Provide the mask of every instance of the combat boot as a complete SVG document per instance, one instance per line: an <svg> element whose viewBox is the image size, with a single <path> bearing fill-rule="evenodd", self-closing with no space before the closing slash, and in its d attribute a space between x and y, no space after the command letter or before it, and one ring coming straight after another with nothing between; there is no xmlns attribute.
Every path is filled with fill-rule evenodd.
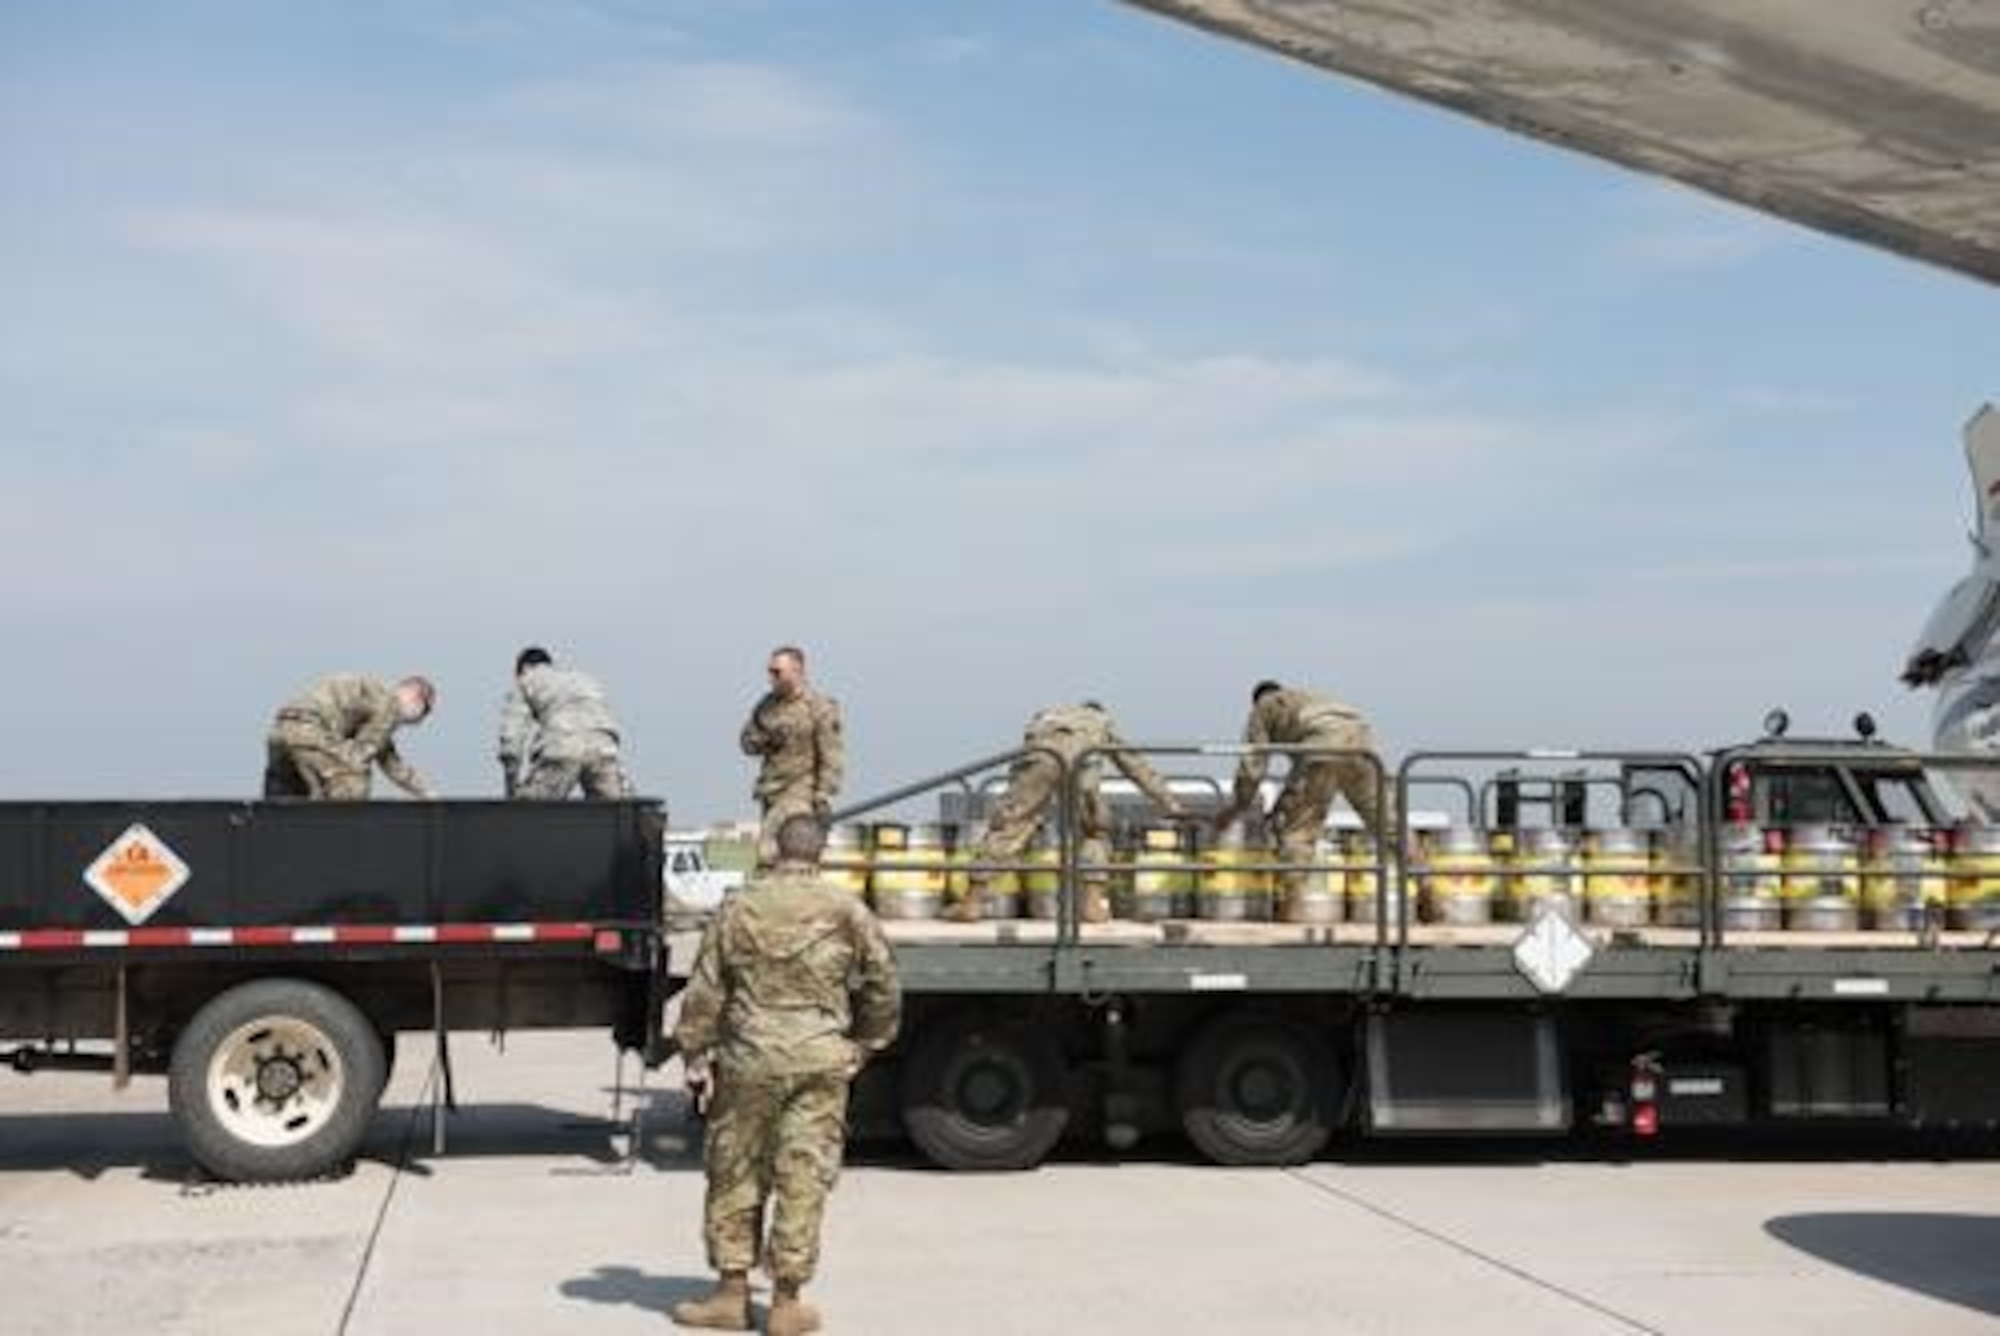
<svg viewBox="0 0 2000 1336"><path fill-rule="evenodd" d="M801 1301L798 1285L781 1282L776 1285L767 1323L768 1336L805 1336L820 1329L821 1317L816 1308Z"/></svg>
<svg viewBox="0 0 2000 1336"><path fill-rule="evenodd" d="M749 1285L747 1272L722 1272L717 1285L709 1294L698 1300L688 1300L675 1304L670 1311L671 1320L681 1326L713 1330L748 1331L752 1329Z"/></svg>
<svg viewBox="0 0 2000 1336"><path fill-rule="evenodd" d="M958 923L976 923L982 921L984 914L984 887L974 882L957 901L945 907L941 916L948 921Z"/></svg>

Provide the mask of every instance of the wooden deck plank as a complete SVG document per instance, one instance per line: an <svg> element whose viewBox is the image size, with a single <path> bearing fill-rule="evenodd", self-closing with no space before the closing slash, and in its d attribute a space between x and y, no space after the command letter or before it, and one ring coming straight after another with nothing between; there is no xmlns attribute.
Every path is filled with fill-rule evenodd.
<svg viewBox="0 0 2000 1336"><path fill-rule="evenodd" d="M1722 945L1730 949L1897 949L1918 950L1924 947L1918 934L1906 931L1851 931L1817 932L1784 930L1727 932ZM1948 931L1937 934L1938 948L1957 950L2000 949L2000 940L1985 932Z"/></svg>
<svg viewBox="0 0 2000 1336"><path fill-rule="evenodd" d="M942 920L884 920L880 922L890 942L915 945L954 944L1055 945L1058 925L1054 921L1029 919L994 920L965 924ZM1157 925L1132 922L1114 922L1100 925L1083 924L1082 941L1098 945L1152 945L1162 941Z"/></svg>
<svg viewBox="0 0 2000 1336"><path fill-rule="evenodd" d="M1081 926L1081 941L1089 946L1145 946L1153 945L1291 948L1313 946L1371 946L1378 940L1373 923L1312 924L1178 919L1154 924L1122 920ZM963 924L944 920L882 920L890 942L911 945L1055 945L1058 925L1050 920L1019 919ZM1725 946L1743 950L1923 950L1919 935L1905 931L1822 931L1740 931L1726 935ZM1416 948L1491 948L1511 946L1525 926L1511 922L1480 925L1412 924L1409 943ZM1695 929L1651 927L1622 929L1587 924L1582 929L1596 948L1694 950L1700 945ZM2000 951L2000 935L1978 932L1940 932L1935 943L1940 950Z"/></svg>
<svg viewBox="0 0 2000 1336"><path fill-rule="evenodd" d="M1171 944L1214 946L1297 946L1345 944L1361 944L1360 925L1294 924L1288 923L1175 920L1162 925L1164 940ZM1366 940L1373 941L1372 930Z"/></svg>

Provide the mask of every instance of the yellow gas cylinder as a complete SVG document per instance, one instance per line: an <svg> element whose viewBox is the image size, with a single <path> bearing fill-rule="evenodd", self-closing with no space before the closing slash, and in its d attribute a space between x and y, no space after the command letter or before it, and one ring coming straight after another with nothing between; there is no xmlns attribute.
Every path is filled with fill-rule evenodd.
<svg viewBox="0 0 2000 1336"><path fill-rule="evenodd" d="M889 919L925 919L936 918L942 907L945 877L945 845L942 828L936 825L907 826L886 822L875 827L871 884L873 903L878 916Z"/></svg>
<svg viewBox="0 0 2000 1336"><path fill-rule="evenodd" d="M946 845L944 883L944 895L947 902L954 902L963 898L969 889L970 877L966 865L971 862L972 835L970 826L952 825L946 827L944 832Z"/></svg>
<svg viewBox="0 0 2000 1336"><path fill-rule="evenodd" d="M2000 929L2000 827L1968 822L1959 826L1954 833L1948 887L1949 924L1952 928L1988 932Z"/></svg>
<svg viewBox="0 0 2000 1336"><path fill-rule="evenodd" d="M1869 829L1864 840L1861 899L1865 926L1879 930L1918 931L1933 922L1943 924L1947 912L1949 880L1936 831L1899 824Z"/></svg>
<svg viewBox="0 0 2000 1336"><path fill-rule="evenodd" d="M1855 842L1837 827L1822 823L1796 825L1788 831L1782 858L1783 877L1782 890L1784 927L1802 931L1850 931L1859 926L1860 866Z"/></svg>
<svg viewBox="0 0 2000 1336"><path fill-rule="evenodd" d="M868 832L866 827L858 824L842 824L829 831L821 862L821 870L825 879L857 895L865 895L868 890Z"/></svg>
<svg viewBox="0 0 2000 1336"><path fill-rule="evenodd" d="M1425 855L1422 902L1427 920L1446 924L1471 925L1488 923L1492 919L1497 880L1486 834L1474 826L1451 826L1434 833Z"/></svg>
<svg viewBox="0 0 2000 1336"><path fill-rule="evenodd" d="M1703 855L1699 826L1681 824L1660 831L1653 847L1650 882L1655 922L1663 927L1694 928L1701 924L1702 872Z"/></svg>
<svg viewBox="0 0 2000 1336"><path fill-rule="evenodd" d="M1535 827L1520 829L1514 863L1516 871L1511 898L1513 916L1523 922L1531 919L1538 908L1545 904L1576 910L1577 850L1568 833L1560 828Z"/></svg>
<svg viewBox="0 0 2000 1336"><path fill-rule="evenodd" d="M1720 837L1720 866L1723 924L1726 931L1774 930L1782 926L1782 863L1785 835L1783 830L1764 830L1753 824L1738 822L1724 827Z"/></svg>
<svg viewBox="0 0 2000 1336"><path fill-rule="evenodd" d="M1340 840L1347 895L1347 918L1354 923L1375 923L1382 908L1382 882L1378 864L1377 842L1367 830L1344 832ZM1389 906L1389 916L1393 919L1395 912L1393 898Z"/></svg>
<svg viewBox="0 0 2000 1336"><path fill-rule="evenodd" d="M1176 917L1187 896L1194 890L1194 873L1183 866L1193 861L1184 829L1174 826L1156 826L1143 829L1128 856L1130 868L1121 899L1121 916L1150 923Z"/></svg>
<svg viewBox="0 0 2000 1336"><path fill-rule="evenodd" d="M1274 856L1246 839L1239 827L1227 831L1198 856L1203 866L1198 883L1199 911L1202 918L1222 921L1269 920L1272 911L1273 873L1246 865L1271 862Z"/></svg>
<svg viewBox="0 0 2000 1336"><path fill-rule="evenodd" d="M1052 820L1044 825L1020 860L1028 865L1027 870L1020 874L1019 883L1025 895L1028 917L1041 920L1055 920L1061 913L1062 861L1059 837Z"/></svg>
<svg viewBox="0 0 2000 1336"><path fill-rule="evenodd" d="M976 838L974 827L969 824L955 824L945 828L946 848L943 898L946 906L954 906L969 893L971 878L968 866L973 861ZM982 898L982 916L994 918L992 901L989 896Z"/></svg>
<svg viewBox="0 0 2000 1336"><path fill-rule="evenodd" d="M1342 853L1337 836L1325 834L1315 842L1311 867L1307 869L1296 887L1280 891L1282 902L1277 907L1279 916L1285 923L1330 924L1341 922L1345 916L1348 874L1342 864Z"/></svg>
<svg viewBox="0 0 2000 1336"><path fill-rule="evenodd" d="M1615 927L1638 927L1650 924L1652 912L1652 888L1649 871L1652 850L1646 832L1632 828L1618 827L1592 830L1585 837L1583 859L1585 910L1589 922Z"/></svg>

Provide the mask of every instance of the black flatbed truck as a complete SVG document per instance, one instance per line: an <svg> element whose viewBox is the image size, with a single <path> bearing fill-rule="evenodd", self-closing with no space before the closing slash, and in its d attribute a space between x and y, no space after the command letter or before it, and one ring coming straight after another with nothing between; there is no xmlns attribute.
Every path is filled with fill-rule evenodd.
<svg viewBox="0 0 2000 1336"><path fill-rule="evenodd" d="M660 1024L670 983L661 924L662 809L655 801L527 803L473 801L340 803L196 801L0 803L0 1056L20 1071L69 1066L168 1076L171 1108L197 1161L223 1179L272 1180L317 1176L350 1159L374 1114L400 1032L431 1031L446 1057L445 1034L545 1028L604 1028L618 1047L658 1064L667 1054Z"/></svg>

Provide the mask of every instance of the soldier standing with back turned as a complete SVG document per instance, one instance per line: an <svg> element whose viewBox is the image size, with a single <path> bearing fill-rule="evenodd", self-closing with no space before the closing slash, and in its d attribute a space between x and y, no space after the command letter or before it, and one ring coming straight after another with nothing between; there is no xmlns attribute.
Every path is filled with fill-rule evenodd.
<svg viewBox="0 0 2000 1336"><path fill-rule="evenodd" d="M704 1230L708 1258L720 1281L708 1296L674 1305L671 1316L680 1325L725 1330L750 1330L749 1272L761 1256L775 1286L767 1330L774 1336L796 1336L819 1329L820 1315L799 1296L816 1271L822 1217L842 1160L849 1086L865 1061L891 1044L898 1026L900 1002L892 953L871 913L850 892L823 879L817 869L825 828L811 816L794 815L778 827L776 867L758 872L742 890L727 898L702 942L673 1037L687 1064L689 1088L698 1100L712 1081L704 1164L706 1179ZM772 1202L768 1240L764 1230L766 1201Z"/></svg>
<svg viewBox="0 0 2000 1336"><path fill-rule="evenodd" d="M762 815L758 854L760 865L768 866L776 860L775 833L791 815L811 815L825 825L842 782L845 761L840 710L836 702L814 690L807 682L805 652L792 645L773 650L768 666L770 689L756 704L740 735L743 753L762 759L754 790Z"/></svg>

